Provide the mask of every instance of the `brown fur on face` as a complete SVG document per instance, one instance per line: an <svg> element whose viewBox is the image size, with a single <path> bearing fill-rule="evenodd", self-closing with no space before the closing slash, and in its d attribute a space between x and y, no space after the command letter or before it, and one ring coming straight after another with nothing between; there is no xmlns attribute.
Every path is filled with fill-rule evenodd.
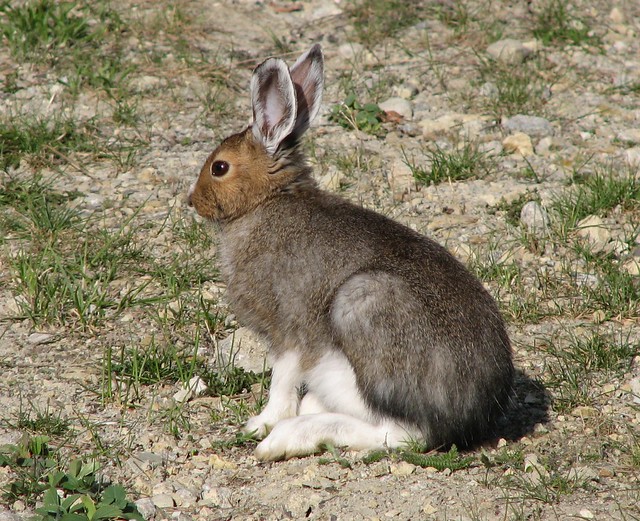
<svg viewBox="0 0 640 521"><path fill-rule="evenodd" d="M189 202L202 217L216 221L231 221L247 213L263 202L274 193L282 189L302 174L299 167L292 169L290 160L296 155L295 151L273 157L269 156L264 146L255 139L250 127L224 140L207 159L189 196ZM215 161L226 161L229 165L229 170L224 176L214 176L211 171L212 166Z"/></svg>

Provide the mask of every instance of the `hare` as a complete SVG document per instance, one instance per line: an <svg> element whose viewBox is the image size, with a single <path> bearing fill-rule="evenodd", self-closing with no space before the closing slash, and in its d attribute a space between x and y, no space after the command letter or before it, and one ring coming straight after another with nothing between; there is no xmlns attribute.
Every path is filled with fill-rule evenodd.
<svg viewBox="0 0 640 521"><path fill-rule="evenodd" d="M323 54L317 43L299 58L290 70L282 59L269 58L254 70L250 87L254 122L241 132L225 139L208 157L187 199L201 216L216 223L219 229L219 265L228 287L228 299L240 321L268 339L273 371L268 403L262 412L249 420L244 429L262 440L254 451L259 460L277 460L316 453L325 443L356 450L399 447L408 441L418 441L431 448L474 445L486 437L508 403L514 374L510 342L496 304L482 285L460 262L434 241L382 215L353 204L318 187L298 143L319 110L323 88Z"/></svg>

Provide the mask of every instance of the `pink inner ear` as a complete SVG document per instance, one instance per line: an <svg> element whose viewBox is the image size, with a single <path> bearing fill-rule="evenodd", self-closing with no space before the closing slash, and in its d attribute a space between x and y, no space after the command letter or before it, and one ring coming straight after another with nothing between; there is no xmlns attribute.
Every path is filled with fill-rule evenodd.
<svg viewBox="0 0 640 521"><path fill-rule="evenodd" d="M265 101L264 116L265 118L266 128L272 129L282 121L286 109L285 105L278 96L268 96Z"/></svg>

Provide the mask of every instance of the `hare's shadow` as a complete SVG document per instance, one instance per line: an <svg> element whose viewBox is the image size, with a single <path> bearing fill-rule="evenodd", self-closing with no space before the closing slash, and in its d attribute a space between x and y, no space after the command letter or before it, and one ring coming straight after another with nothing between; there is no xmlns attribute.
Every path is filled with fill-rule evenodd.
<svg viewBox="0 0 640 521"><path fill-rule="evenodd" d="M499 421L493 433L495 438L503 438L510 441L515 441L534 432L536 424L549 422L549 409L551 402L551 395L539 380L533 379L521 370L517 369L514 379L514 390L511 402L503 417Z"/></svg>

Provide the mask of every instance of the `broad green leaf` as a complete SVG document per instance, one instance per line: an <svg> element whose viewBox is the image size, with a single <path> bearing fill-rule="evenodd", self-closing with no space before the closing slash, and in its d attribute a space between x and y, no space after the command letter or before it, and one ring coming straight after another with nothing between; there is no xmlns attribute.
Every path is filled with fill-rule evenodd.
<svg viewBox="0 0 640 521"><path fill-rule="evenodd" d="M94 516L90 518L93 521L97 521L101 519L122 518L122 510L114 505L101 505L96 511Z"/></svg>

